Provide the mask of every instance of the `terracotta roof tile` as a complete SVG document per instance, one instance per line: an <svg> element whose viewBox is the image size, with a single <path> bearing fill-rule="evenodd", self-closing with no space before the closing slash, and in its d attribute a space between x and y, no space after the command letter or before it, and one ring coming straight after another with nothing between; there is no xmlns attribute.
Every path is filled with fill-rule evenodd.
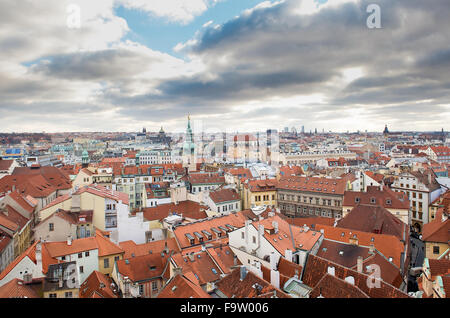
<svg viewBox="0 0 450 318"><path fill-rule="evenodd" d="M80 286L79 294L79 298L118 298L118 295L114 291L111 285L113 283L112 279L101 273L95 270L86 279Z"/></svg>
<svg viewBox="0 0 450 318"><path fill-rule="evenodd" d="M158 295L157 298L186 298L184 299L191 298L210 298L211 296L207 293L199 286L183 275L176 275L167 283Z"/></svg>

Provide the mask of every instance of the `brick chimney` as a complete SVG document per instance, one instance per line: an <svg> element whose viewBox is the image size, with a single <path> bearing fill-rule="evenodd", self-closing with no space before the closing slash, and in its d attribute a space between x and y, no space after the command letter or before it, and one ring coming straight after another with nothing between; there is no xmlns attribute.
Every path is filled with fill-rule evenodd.
<svg viewBox="0 0 450 318"><path fill-rule="evenodd" d="M360 273L364 272L363 271L363 258L362 256L358 256L357 261L357 271Z"/></svg>

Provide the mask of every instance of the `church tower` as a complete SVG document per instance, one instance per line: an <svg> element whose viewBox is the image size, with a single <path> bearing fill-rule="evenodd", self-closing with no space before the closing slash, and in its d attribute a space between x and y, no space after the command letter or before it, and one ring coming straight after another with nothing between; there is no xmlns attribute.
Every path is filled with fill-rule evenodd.
<svg viewBox="0 0 450 318"><path fill-rule="evenodd" d="M83 168L87 168L88 167L90 162L89 155L86 149L82 152L82 166Z"/></svg>
<svg viewBox="0 0 450 318"><path fill-rule="evenodd" d="M186 138L183 149L184 165L186 167L188 167L189 171L195 171L196 169L195 154L195 146L192 129L191 130L190 116L188 116L188 124L186 134Z"/></svg>

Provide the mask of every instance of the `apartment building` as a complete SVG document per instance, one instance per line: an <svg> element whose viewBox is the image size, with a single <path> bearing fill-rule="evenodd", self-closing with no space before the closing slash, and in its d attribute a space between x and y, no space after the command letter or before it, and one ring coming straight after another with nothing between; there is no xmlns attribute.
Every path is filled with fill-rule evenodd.
<svg viewBox="0 0 450 318"><path fill-rule="evenodd" d="M319 216L333 218L342 218L342 208L344 193L347 188L347 179L341 179L326 177L314 177L290 176L279 180L277 187L278 205L281 213L289 217L296 217Z"/></svg>
<svg viewBox="0 0 450 318"><path fill-rule="evenodd" d="M434 174L430 169L425 171L406 171L398 175L392 184L391 189L397 192L402 192L406 194L410 202L411 214L411 225L415 228L417 232L421 233L424 224L430 222L428 213L430 204L441 194L441 187L437 182Z"/></svg>

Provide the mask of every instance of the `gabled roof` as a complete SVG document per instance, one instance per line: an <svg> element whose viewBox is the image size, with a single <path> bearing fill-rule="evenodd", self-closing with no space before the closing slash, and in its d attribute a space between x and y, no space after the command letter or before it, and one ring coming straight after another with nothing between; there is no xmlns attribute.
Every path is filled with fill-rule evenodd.
<svg viewBox="0 0 450 318"><path fill-rule="evenodd" d="M278 182L276 179L267 179L263 180L249 180L248 183L244 183L244 187L248 189L252 192L261 192L272 191L276 191Z"/></svg>
<svg viewBox="0 0 450 318"><path fill-rule="evenodd" d="M170 252L169 254L164 253L164 255L158 254L150 254L139 256L132 258L124 259L117 261L117 268L119 273L125 277L129 277L129 279L135 283L149 280L157 278L162 278L169 279L170 275L168 268L170 256Z"/></svg>
<svg viewBox="0 0 450 318"><path fill-rule="evenodd" d="M90 186L85 186L79 189L75 194L79 194L88 193L113 200L117 202L122 201L124 205L125 204L129 204L129 199L128 194L117 191L108 189L105 187L98 185L88 185Z"/></svg>
<svg viewBox="0 0 450 318"><path fill-rule="evenodd" d="M359 204L372 205L378 205L383 207L387 209L404 209L408 210L410 206L410 202L406 195L403 194L403 192L397 193L393 191L386 186L384 186L382 192L377 186L367 186L367 192L345 191L344 195L343 206L349 206L354 207ZM372 199L376 200L372 203Z"/></svg>
<svg viewBox="0 0 450 318"><path fill-rule="evenodd" d="M32 213L34 210L36 206L36 203L31 200L25 196L24 196L20 194L16 191L9 193L9 197L15 201L17 203L25 210L30 213Z"/></svg>
<svg viewBox="0 0 450 318"><path fill-rule="evenodd" d="M343 195L347 185L347 179L342 179L319 177L289 176L291 177L283 177L278 181L277 189L307 192Z"/></svg>
<svg viewBox="0 0 450 318"><path fill-rule="evenodd" d="M408 226L383 207L373 205L359 204L348 213L343 219L339 220L337 226L344 228L372 233L384 234L388 234L396 236L401 240L407 240L409 230Z"/></svg>
<svg viewBox="0 0 450 318"><path fill-rule="evenodd" d="M186 275L187 273L192 272L198 281L200 285L202 285L213 282L219 280L222 273L221 269L216 264L210 256L206 251L200 251L194 252L188 255L183 255L180 253L174 254L172 257L172 261L177 267L182 268L183 273Z"/></svg>
<svg viewBox="0 0 450 318"><path fill-rule="evenodd" d="M341 279L344 279L349 276L353 277L357 287L371 298L408 298L408 295L400 290L380 279L380 288L372 288L368 286L367 281L370 280L369 275L344 267L338 264L312 254L310 254L307 259L303 276L302 275L302 280L306 285L315 287L328 272L328 267L334 267L335 272L335 276Z"/></svg>
<svg viewBox="0 0 450 318"><path fill-rule="evenodd" d="M80 286L79 293L79 298L118 298L118 295L114 291L111 285L113 283L112 279L101 273L95 270L87 278Z"/></svg>
<svg viewBox="0 0 450 318"><path fill-rule="evenodd" d="M15 160L10 160L0 159L0 171L4 171L9 170L14 161Z"/></svg>
<svg viewBox="0 0 450 318"><path fill-rule="evenodd" d="M124 252L123 258L125 259L140 256L151 254L160 254L164 250L167 242L167 248L171 251L179 252L180 251L176 242L175 238L170 238L170 239L155 241L147 243L141 244L137 244L133 241L128 241L120 242L119 245Z"/></svg>
<svg viewBox="0 0 450 318"><path fill-rule="evenodd" d="M281 255L285 254L286 249L294 250L298 248L309 251L310 251L320 238L322 234L318 232L300 227L290 225L289 223L277 215L252 223L252 224L258 232L260 225L264 226L264 237ZM275 233L273 223L278 222L278 233Z"/></svg>
<svg viewBox="0 0 450 318"><path fill-rule="evenodd" d="M9 282L4 285L0 287L0 298L41 298L31 285L25 284L23 280L15 278Z"/></svg>
<svg viewBox="0 0 450 318"><path fill-rule="evenodd" d="M340 278L329 274L325 274L319 281L315 287L311 291L309 295L310 298L316 298L320 297L327 298L369 298L369 296L356 286L351 284Z"/></svg>
<svg viewBox="0 0 450 318"><path fill-rule="evenodd" d="M189 279L184 275L177 275L172 277L170 281L166 284L156 298L186 298L184 299L191 298L210 298L211 296L207 293L197 284Z"/></svg>
<svg viewBox="0 0 450 318"><path fill-rule="evenodd" d="M202 205L197 202L186 200L188 201L182 201L177 204L174 203L162 204L155 207L148 208L144 208L143 211L144 218L149 221L161 220L167 217L173 213L177 214L190 219L203 219L207 217L206 211L207 207Z"/></svg>
<svg viewBox="0 0 450 318"><path fill-rule="evenodd" d="M245 277L242 281L241 279L240 267L232 270L230 274L227 275L218 282L216 284L217 289L227 297L230 298L270 298L274 296L281 298L290 298L290 296L281 290L276 288L267 281L257 276L252 272L247 270Z"/></svg>
<svg viewBox="0 0 450 318"><path fill-rule="evenodd" d="M243 226L247 218L241 213L233 213L228 215L218 217L210 218L205 219L200 221L178 226L173 230L176 239L181 249L187 248L191 246L190 241L187 239L186 234L194 235L194 232L202 233L203 230L210 232L215 240L216 236L213 228L222 233L222 237L227 237L227 235L221 228L231 231L231 229L228 229L227 224L235 228L239 228ZM207 242L207 238L205 236L203 241ZM194 243L198 244L197 238Z"/></svg>
<svg viewBox="0 0 450 318"><path fill-rule="evenodd" d="M219 189L209 193L210 197L214 203L219 203L233 201L237 201L241 199L239 195L235 190L231 189Z"/></svg>
<svg viewBox="0 0 450 318"><path fill-rule="evenodd" d="M202 184L224 184L226 179L218 174L203 173L199 173L197 174L190 174L187 178L188 182L193 185Z"/></svg>
<svg viewBox="0 0 450 318"><path fill-rule="evenodd" d="M111 255L121 254L125 251L118 245L114 243L109 239L103 236L102 232L101 231L96 229L95 237L97 244L99 252L98 256L101 257Z"/></svg>
<svg viewBox="0 0 450 318"><path fill-rule="evenodd" d="M14 261L7 265L7 267L0 274L0 280L1 280L6 277L7 274L25 258L29 258L32 262L36 263L36 253L35 255L36 250L36 246L39 242L37 241L30 246L30 247L17 257Z"/></svg>
<svg viewBox="0 0 450 318"><path fill-rule="evenodd" d="M358 245L368 247L372 245L386 257L392 257L392 262L398 267L400 267L401 261L400 256L402 252L404 252L405 248L404 244L395 236L391 235L370 233L366 232L349 229L318 224L314 227L318 231L324 230L324 237L327 239L347 243L351 243L357 239Z"/></svg>
<svg viewBox="0 0 450 318"><path fill-rule="evenodd" d="M450 239L450 219L446 218L445 221L442 221L443 208L439 208L438 212L435 219L431 223L424 224L422 234L422 240L426 242L433 242L448 243Z"/></svg>

